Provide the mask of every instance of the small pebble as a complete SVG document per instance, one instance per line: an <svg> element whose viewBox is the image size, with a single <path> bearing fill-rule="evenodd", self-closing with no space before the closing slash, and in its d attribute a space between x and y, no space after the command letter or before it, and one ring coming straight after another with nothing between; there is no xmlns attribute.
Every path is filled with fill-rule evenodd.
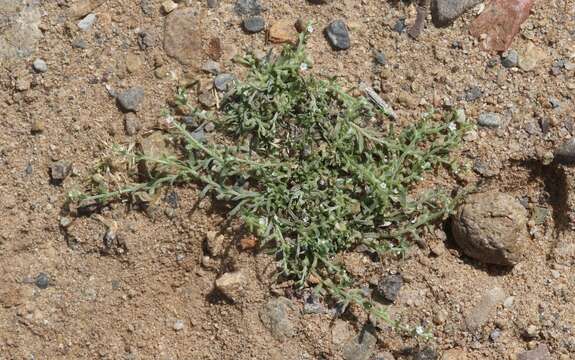
<svg viewBox="0 0 575 360"><path fill-rule="evenodd" d="M394 26L393 25L393 29L395 32L402 33L406 30L406 21L404 18L400 18L402 19L397 20Z"/></svg>
<svg viewBox="0 0 575 360"><path fill-rule="evenodd" d="M501 330L499 329L494 329L490 334L490 340L494 342L501 336Z"/></svg>
<svg viewBox="0 0 575 360"><path fill-rule="evenodd" d="M537 337L539 333L538 328L534 325L530 325L525 329L523 334L525 338L529 340L533 339Z"/></svg>
<svg viewBox="0 0 575 360"><path fill-rule="evenodd" d="M213 9L217 8L219 4L218 1L219 0L207 0L207 4L208 8Z"/></svg>
<svg viewBox="0 0 575 360"><path fill-rule="evenodd" d="M33 66L34 70L40 73L43 73L48 71L48 67L45 61L39 58L33 62Z"/></svg>
<svg viewBox="0 0 575 360"><path fill-rule="evenodd" d="M488 112L486 113L482 113L479 115L478 124L481 126L491 128L498 128L501 126L502 122L500 115L496 113Z"/></svg>
<svg viewBox="0 0 575 360"><path fill-rule="evenodd" d="M51 164L50 168L50 172L51 178L53 183L58 184L60 184L69 174L71 170L71 166L68 162L64 161L58 161Z"/></svg>
<svg viewBox="0 0 575 360"><path fill-rule="evenodd" d="M471 102L476 100L483 96L483 92L481 88L478 86L472 86L466 90L464 98L465 97L466 102Z"/></svg>
<svg viewBox="0 0 575 360"><path fill-rule="evenodd" d="M504 67L509 68L517 67L519 62L519 54L514 49L510 49L502 54L501 59L501 63Z"/></svg>
<svg viewBox="0 0 575 360"><path fill-rule="evenodd" d="M257 33L262 31L265 27L265 20L260 16L254 16L244 19L242 25L244 30L249 33Z"/></svg>
<svg viewBox="0 0 575 360"><path fill-rule="evenodd" d="M167 0L162 3L162 9L166 14L170 13L178 7L178 4L174 2L171 0Z"/></svg>
<svg viewBox="0 0 575 360"><path fill-rule="evenodd" d="M219 63L212 60L208 60L202 67L202 70L208 73L210 73L214 75L216 75L220 73L220 67Z"/></svg>
<svg viewBox="0 0 575 360"><path fill-rule="evenodd" d="M122 109L122 110L127 111L137 111L140 105L144 98L144 89L140 87L133 87L124 91L118 95L117 99L118 103Z"/></svg>
<svg viewBox="0 0 575 360"><path fill-rule="evenodd" d="M325 31L325 34L333 49L338 50L344 50L348 49L351 45L350 38L347 26L343 20L335 20L329 24Z"/></svg>
<svg viewBox="0 0 575 360"><path fill-rule="evenodd" d="M386 63L386 58L385 54L381 51L377 51L374 57L376 64L381 65L385 65Z"/></svg>
<svg viewBox="0 0 575 360"><path fill-rule="evenodd" d="M180 331L184 329L184 321L179 319L175 321L173 325L173 329L176 331Z"/></svg>
<svg viewBox="0 0 575 360"><path fill-rule="evenodd" d="M235 78L232 74L227 73L223 73L216 76L214 80L214 85L218 91L227 91L233 84L233 80L234 82Z"/></svg>
<svg viewBox="0 0 575 360"><path fill-rule="evenodd" d="M46 274L41 272L41 273L38 274L35 279L35 284L38 288L42 289L46 289L48 287L49 283L49 278Z"/></svg>
<svg viewBox="0 0 575 360"><path fill-rule="evenodd" d="M88 31L96 20L96 15L92 13L91 13L78 22L78 26L81 30L86 31Z"/></svg>
<svg viewBox="0 0 575 360"><path fill-rule="evenodd" d="M397 274L393 275L389 275L381 279L378 283L377 288L379 295L383 297L387 301L393 302L396 300L400 290L403 284L403 279L401 275Z"/></svg>
<svg viewBox="0 0 575 360"><path fill-rule="evenodd" d="M44 131L45 127L45 124L43 120L41 119L36 119L32 124L31 129L31 133L34 134L38 134Z"/></svg>

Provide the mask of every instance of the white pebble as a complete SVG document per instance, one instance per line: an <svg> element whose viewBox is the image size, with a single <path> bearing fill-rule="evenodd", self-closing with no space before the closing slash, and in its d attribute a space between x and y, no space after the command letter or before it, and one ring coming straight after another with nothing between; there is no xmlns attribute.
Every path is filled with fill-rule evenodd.
<svg viewBox="0 0 575 360"><path fill-rule="evenodd" d="M175 331L179 331L184 329L184 321L179 319L175 321L173 327Z"/></svg>
<svg viewBox="0 0 575 360"><path fill-rule="evenodd" d="M43 73L47 71L48 69L48 67L45 61L39 58L33 62L33 68L38 72Z"/></svg>
<svg viewBox="0 0 575 360"><path fill-rule="evenodd" d="M96 19L96 15L92 13L91 13L78 22L78 26L81 30L85 31L89 30L95 21Z"/></svg>

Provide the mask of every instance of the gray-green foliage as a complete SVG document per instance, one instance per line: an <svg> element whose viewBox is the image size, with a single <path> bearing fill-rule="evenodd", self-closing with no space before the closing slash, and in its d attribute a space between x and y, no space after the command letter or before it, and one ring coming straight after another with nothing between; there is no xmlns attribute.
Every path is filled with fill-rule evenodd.
<svg viewBox="0 0 575 360"><path fill-rule="evenodd" d="M391 126L385 135L374 129L374 124L388 123L385 117L364 99L350 96L334 81L319 79L307 73L308 60L304 51L305 39L303 35L297 48L288 47L275 59L259 60L249 55L243 62L250 68L247 79L237 83L234 91L224 99L219 112L209 115L190 105L184 91L178 97L179 106L188 106L195 117L215 119L226 140L219 142L198 140L180 123L174 123L175 133L185 141L185 155L180 158L145 159L170 166L171 171L155 173L149 181L126 188L123 193L142 190L155 191L161 183L196 182L203 184L203 195L213 195L234 205L229 215L241 218L249 230L258 235L262 248L271 250L279 260L279 275L296 280L297 286L304 286L311 275L320 281L317 290L345 303L354 302L384 318L385 312L359 291L356 282L334 259L337 254L361 244L378 253L392 252L401 253L409 240L417 239L423 228L446 217L453 209L457 200L438 188L415 194L413 187L428 171L443 166L453 169L450 152L459 144L466 125L456 122L453 115L438 123L429 116L402 131L395 131ZM119 192L107 192L94 198L107 198Z"/></svg>

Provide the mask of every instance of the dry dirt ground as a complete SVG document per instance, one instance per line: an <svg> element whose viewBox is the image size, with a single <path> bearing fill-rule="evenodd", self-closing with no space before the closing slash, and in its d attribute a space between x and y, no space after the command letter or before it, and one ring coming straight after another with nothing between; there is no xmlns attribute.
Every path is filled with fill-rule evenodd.
<svg viewBox="0 0 575 360"><path fill-rule="evenodd" d="M202 244L208 230L221 230L222 215L206 200L196 203L198 192L193 186L174 189L178 203L162 201L153 213L130 211L121 203L103 211L103 220L115 220L126 249L103 253L104 224L95 216L79 217L63 231L63 207L68 191L78 186L112 144L131 144L153 127L179 84L191 78L208 82L212 76L198 69L208 58L210 38L219 38L222 44L221 69L241 76L243 69L229 59L235 53L280 47L266 42L264 33L244 34L232 0L222 0L217 8L209 10L205 0L179 4L196 8L201 15L202 46L193 65L182 65L166 55L162 45L165 18L160 1L150 0L145 14L140 0L108 0L92 11L97 19L87 31L80 30L71 15L72 0L33 1L41 17L36 52L2 59L0 78L0 359L340 359L354 350L353 337L366 322L365 315L353 308L337 320L330 313L304 314L302 294L271 285L269 255L238 251L230 235L225 259L205 258ZM429 108L462 107L472 123L484 112L499 113L505 123L498 129L478 128L466 138L460 157L469 167L457 182L505 191L520 199L532 215L527 257L510 271L484 265L464 257L442 231L427 238L430 247L414 247L405 260L385 259L376 262L362 253L351 253L344 260L366 284L388 273L401 273L406 281L389 312L411 325L430 326L435 337L429 342L396 334L381 324L374 332L378 344L359 344L355 359L410 359L457 359L515 359L517 354L545 343L554 359L575 359L575 233L572 229L570 189L575 176L569 168L542 165L545 157L559 144L575 134L574 109L575 79L573 67L559 64L575 60L575 0L539 1L512 46L524 57L538 60L530 71L502 66L497 55L482 51L467 30L476 12L472 11L445 29L428 26L417 41L393 30L398 20L414 21L414 5L377 0L344 0L315 5L302 0L263 0L265 21L302 18L312 20L316 29L308 47L314 62L313 72L337 77L351 88L361 79L373 84L397 110L401 124L415 121ZM136 116L143 130L131 137L124 132L124 117L106 87L120 91L132 86L143 86L146 96ZM293 327L293 336L275 337L259 318L268 300L281 294L294 304L286 319ZM248 278L245 296L234 305L213 294L214 279L228 267L242 269ZM320 32L331 20L343 18L350 28L352 47L345 52L333 52ZM60 159L73 163L73 171L60 186L50 182L49 166ZM31 64L39 57L47 62L47 72L34 71ZM378 66L373 61L376 49L386 54L386 65ZM481 326L470 330L464 319L478 315ZM37 278L41 272L49 278L46 289ZM142 30L149 34L145 46L139 45ZM11 19L1 18L0 31L5 31ZM475 86L482 91L476 100L469 98ZM17 1L2 0L4 11ZM429 186L442 186L431 177Z"/></svg>

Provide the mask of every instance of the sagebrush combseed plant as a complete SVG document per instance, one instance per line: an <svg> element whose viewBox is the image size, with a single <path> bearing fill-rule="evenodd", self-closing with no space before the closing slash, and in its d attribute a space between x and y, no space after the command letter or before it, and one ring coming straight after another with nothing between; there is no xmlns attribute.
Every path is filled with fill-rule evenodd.
<svg viewBox="0 0 575 360"><path fill-rule="evenodd" d="M141 174L126 178L134 182L113 188L108 184L95 187L97 194L89 193L81 197L104 202L114 198L142 192L157 193L165 186L193 182L203 186L201 196L214 196L233 205L227 216L240 218L247 229L260 238L260 247L273 253L278 260L278 275L294 280L298 287L308 286L311 276L318 292L343 304L357 303L371 313L392 323L383 308L366 295L357 282L335 258L338 254L362 245L379 254L392 253L401 254L409 242L419 238L423 229L440 221L452 212L459 198L439 189L414 192L414 186L428 172L439 167L457 169L449 154L459 144L467 126L451 114L440 122L427 115L415 125L396 131L384 114L362 97L352 97L333 80L318 79L307 70L312 67L305 54L306 34L302 34L298 46L285 48L279 56L258 59L250 55L242 61L250 70L245 80L236 82L234 88L223 98L217 112L199 111L188 98L187 91L180 91L177 97L178 108L187 108L188 115L204 125L208 121L215 123L220 136L201 137L173 114L168 117L174 120L171 135L184 141L181 156L152 158L136 154L131 163L143 161L159 165L141 182Z"/></svg>

